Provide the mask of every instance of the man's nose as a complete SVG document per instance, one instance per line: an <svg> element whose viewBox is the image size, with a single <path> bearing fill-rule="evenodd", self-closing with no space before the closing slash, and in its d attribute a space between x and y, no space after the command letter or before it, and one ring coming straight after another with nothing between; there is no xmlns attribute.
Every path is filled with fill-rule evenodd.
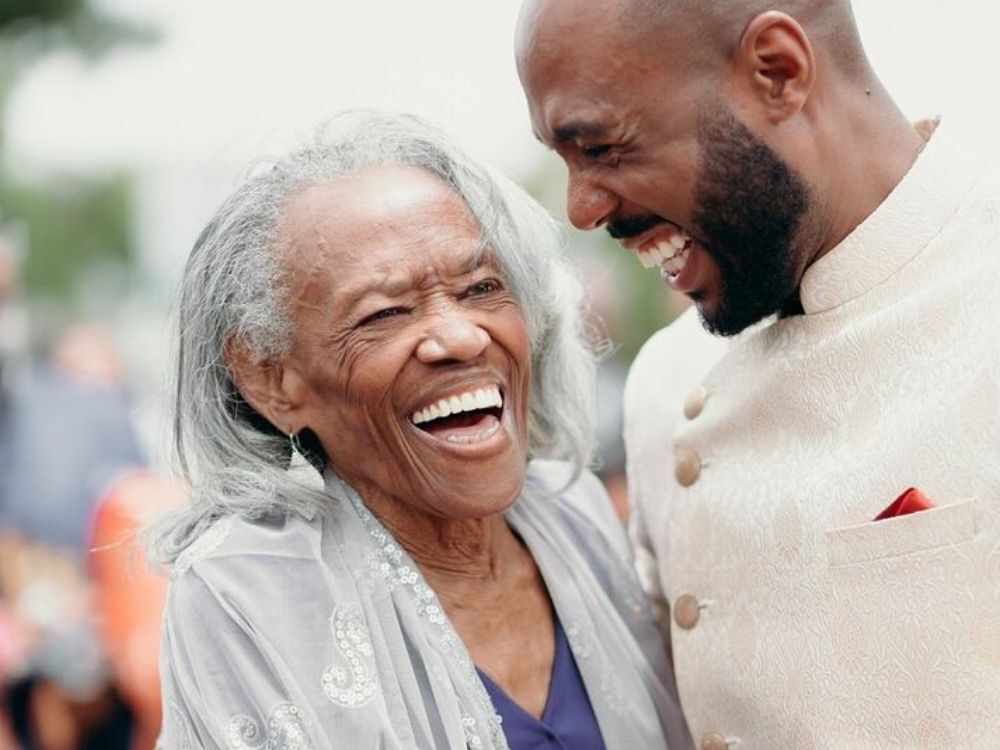
<svg viewBox="0 0 1000 750"><path fill-rule="evenodd" d="M417 359L426 364L432 364L450 361L469 361L481 355L491 341L490 335L466 311L458 309L440 313L428 326L416 350Z"/></svg>
<svg viewBox="0 0 1000 750"><path fill-rule="evenodd" d="M590 230L598 228L609 220L613 214L618 202L615 195L577 172L571 170L567 187L567 210L568 218L575 227L582 230Z"/></svg>

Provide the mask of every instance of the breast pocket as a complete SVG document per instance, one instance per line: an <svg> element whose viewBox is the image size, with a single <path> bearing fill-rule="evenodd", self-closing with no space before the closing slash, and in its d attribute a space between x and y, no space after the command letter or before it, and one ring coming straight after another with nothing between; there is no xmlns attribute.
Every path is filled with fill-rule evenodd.
<svg viewBox="0 0 1000 750"><path fill-rule="evenodd" d="M835 567L886 559L966 542L975 536L977 523L975 498L893 518L850 526L828 529L825 533L829 567Z"/></svg>

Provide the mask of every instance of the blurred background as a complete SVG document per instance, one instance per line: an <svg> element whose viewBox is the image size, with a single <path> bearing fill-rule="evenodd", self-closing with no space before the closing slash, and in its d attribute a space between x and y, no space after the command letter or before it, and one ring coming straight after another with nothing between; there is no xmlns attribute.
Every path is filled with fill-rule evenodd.
<svg viewBox="0 0 1000 750"><path fill-rule="evenodd" d="M417 112L445 127L472 155L500 167L563 218L565 169L532 138L510 50L519 0L367 0L363 2L282 0L0 0L0 705L0 749L151 748L160 719L155 667L158 619L164 580L148 572L131 542L147 514L184 500L168 475L164 391L172 337L169 324L174 287L190 245L216 206L255 159L282 152L340 108L369 107ZM1000 6L989 0L854 0L872 62L907 113L915 118L936 113L959 118L985 160L998 158L995 131L1000 110ZM608 341L599 396L603 475L624 515L620 396L627 366L644 339L684 308L652 272L645 272L602 234L568 233L571 252L587 285L594 324Z"/></svg>

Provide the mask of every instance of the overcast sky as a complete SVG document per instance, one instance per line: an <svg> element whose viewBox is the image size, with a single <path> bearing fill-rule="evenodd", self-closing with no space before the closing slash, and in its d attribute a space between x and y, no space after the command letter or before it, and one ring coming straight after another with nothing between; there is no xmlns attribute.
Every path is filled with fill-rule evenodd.
<svg viewBox="0 0 1000 750"><path fill-rule="evenodd" d="M110 11L152 22L162 30L162 42L154 47L117 51L96 66L85 66L69 56L55 56L40 64L16 91L8 115L8 147L17 164L53 166L154 165L183 163L227 169L243 163L248 157L280 149L325 116L347 106L412 110L440 123L474 153L519 176L543 153L531 137L512 59L512 38L518 0L103 0ZM971 128L990 138L1000 115L1000 11L993 0L856 0L855 8L872 59L889 88L911 116L946 111L970 115Z"/></svg>

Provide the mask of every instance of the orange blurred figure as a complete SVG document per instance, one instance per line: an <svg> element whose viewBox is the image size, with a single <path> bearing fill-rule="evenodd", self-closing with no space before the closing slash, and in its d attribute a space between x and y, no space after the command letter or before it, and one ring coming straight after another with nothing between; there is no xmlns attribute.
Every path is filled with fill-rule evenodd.
<svg viewBox="0 0 1000 750"><path fill-rule="evenodd" d="M184 501L184 494L177 484L146 471L135 471L123 476L113 484L98 506L93 521L89 567L94 587L94 605L99 634L119 692L134 714L136 723L131 750L150 750L154 745L160 729L161 711L158 663L161 618L168 580L166 573L149 569L137 533L153 515L177 506Z"/></svg>

